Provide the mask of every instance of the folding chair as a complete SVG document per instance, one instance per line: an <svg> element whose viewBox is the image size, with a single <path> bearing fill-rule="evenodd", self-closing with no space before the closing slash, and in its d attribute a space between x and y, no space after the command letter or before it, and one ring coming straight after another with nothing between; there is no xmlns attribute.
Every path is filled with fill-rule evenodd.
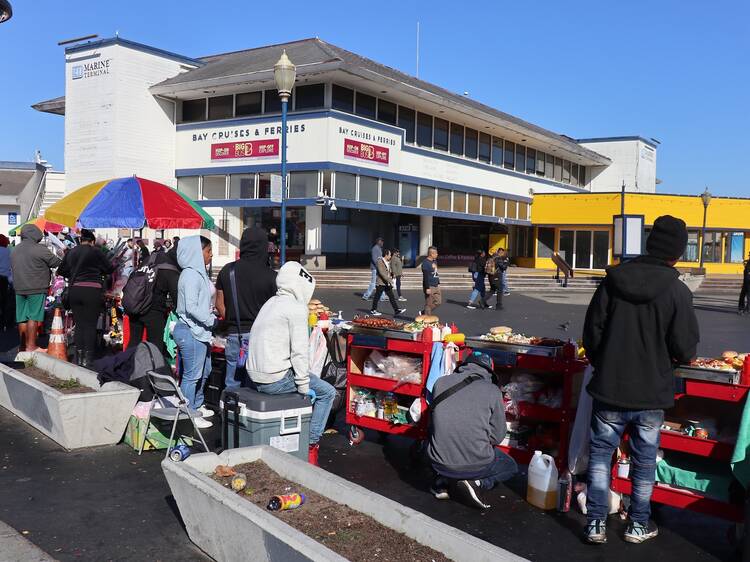
<svg viewBox="0 0 750 562"><path fill-rule="evenodd" d="M146 421L146 433L150 424L150 418L172 421L172 428L165 458L167 458L172 447L178 421L190 419L195 431L199 437L205 450L210 452L200 430L195 423L195 418L201 418L202 414L198 411L189 408L187 400L182 393L176 381L172 377L149 370L147 375L155 395L155 399L159 401L168 396L177 396L178 406L152 406ZM138 453L141 454L146 441L145 434Z"/></svg>

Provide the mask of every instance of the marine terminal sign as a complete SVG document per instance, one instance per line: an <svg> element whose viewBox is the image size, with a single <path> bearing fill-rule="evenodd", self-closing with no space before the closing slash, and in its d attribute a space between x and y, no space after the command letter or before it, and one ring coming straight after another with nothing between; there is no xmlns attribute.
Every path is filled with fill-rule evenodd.
<svg viewBox="0 0 750 562"><path fill-rule="evenodd" d="M110 73L111 63L112 59L104 59L106 60L95 61L73 66L72 69L72 80L89 78Z"/></svg>

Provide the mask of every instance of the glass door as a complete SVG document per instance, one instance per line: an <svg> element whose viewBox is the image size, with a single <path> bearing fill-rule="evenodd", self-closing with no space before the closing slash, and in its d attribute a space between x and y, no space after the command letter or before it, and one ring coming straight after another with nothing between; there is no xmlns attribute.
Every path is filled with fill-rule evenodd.
<svg viewBox="0 0 750 562"><path fill-rule="evenodd" d="M559 240L559 248L558 252L560 256L566 263L572 267L573 263L574 245L574 231L570 230L561 230Z"/></svg>
<svg viewBox="0 0 750 562"><path fill-rule="evenodd" d="M594 231L593 236L593 269L604 269L609 263L609 232L605 231Z"/></svg>
<svg viewBox="0 0 750 562"><path fill-rule="evenodd" d="M591 269L592 238L592 231L575 231L575 269Z"/></svg>

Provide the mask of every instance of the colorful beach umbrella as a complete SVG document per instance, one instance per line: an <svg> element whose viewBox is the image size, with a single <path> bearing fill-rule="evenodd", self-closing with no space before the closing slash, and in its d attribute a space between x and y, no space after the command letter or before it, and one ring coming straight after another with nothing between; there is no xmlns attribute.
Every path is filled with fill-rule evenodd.
<svg viewBox="0 0 750 562"><path fill-rule="evenodd" d="M27 224L32 224L36 226L41 230L56 234L62 231L65 226L61 224L50 221L43 217L36 217L20 225L16 226L9 231L9 236L15 236L17 233L20 234L20 230Z"/></svg>
<svg viewBox="0 0 750 562"><path fill-rule="evenodd" d="M73 192L49 207L45 212L45 218L71 227L76 226L83 228L126 228L139 229L145 227L156 229L180 228L185 229L213 229L214 219L189 198L166 185L135 176L92 183Z"/></svg>

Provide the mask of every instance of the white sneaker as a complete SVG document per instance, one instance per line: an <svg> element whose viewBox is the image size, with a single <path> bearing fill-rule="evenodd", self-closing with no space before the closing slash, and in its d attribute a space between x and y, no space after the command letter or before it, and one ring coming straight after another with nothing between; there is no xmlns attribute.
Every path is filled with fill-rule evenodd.
<svg viewBox="0 0 750 562"><path fill-rule="evenodd" d="M403 315L407 310L406 308L401 308L403 309L398 309L396 313L397 317L399 315Z"/></svg>
<svg viewBox="0 0 750 562"><path fill-rule="evenodd" d="M214 416L214 412L206 407L207 406L203 405L196 410L201 413L203 419L206 419L211 417Z"/></svg>
<svg viewBox="0 0 750 562"><path fill-rule="evenodd" d="M398 301L402 302L406 302L408 300L405 297L401 296L398 299Z"/></svg>
<svg viewBox="0 0 750 562"><path fill-rule="evenodd" d="M369 314L372 316L382 316L382 313L376 310L371 310Z"/></svg>
<svg viewBox="0 0 750 562"><path fill-rule="evenodd" d="M205 419L201 418L194 418L194 422L197 428L204 429L209 428L213 426L213 423Z"/></svg>

